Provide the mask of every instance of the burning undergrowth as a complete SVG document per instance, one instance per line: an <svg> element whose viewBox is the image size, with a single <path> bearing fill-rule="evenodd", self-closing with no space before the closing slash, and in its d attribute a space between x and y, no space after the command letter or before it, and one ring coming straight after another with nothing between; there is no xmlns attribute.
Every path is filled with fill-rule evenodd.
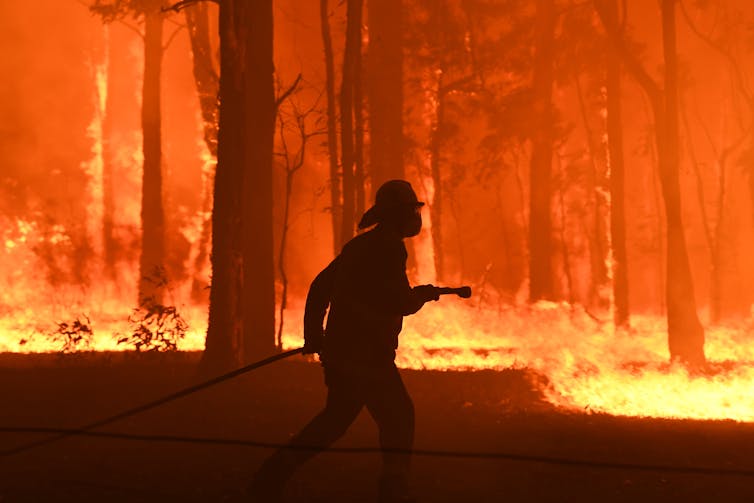
<svg viewBox="0 0 754 503"><path fill-rule="evenodd" d="M706 328L708 368L693 375L683 366L668 364L666 320L660 316L633 315L631 329L622 330L574 305L548 303L513 305L444 298L406 319L397 363L403 368L437 370L528 369L534 381L532 386L540 390L550 403L566 410L617 415L754 421L754 400L749 392L754 386L754 348L749 342L752 318L728 325ZM35 222L3 222L0 270L8 286L0 295L0 351L16 353L137 350L202 351L207 321L207 306L191 302L191 281L171 285L166 299L132 308L137 297L134 264L124 262L119 281L89 282L57 273L77 269L73 262L50 268L50 256L64 260L73 245L68 232L59 227L42 233ZM285 315L283 346L290 349L302 344L303 301L293 299ZM101 272L89 262L91 270L79 272L84 276L97 276Z"/></svg>

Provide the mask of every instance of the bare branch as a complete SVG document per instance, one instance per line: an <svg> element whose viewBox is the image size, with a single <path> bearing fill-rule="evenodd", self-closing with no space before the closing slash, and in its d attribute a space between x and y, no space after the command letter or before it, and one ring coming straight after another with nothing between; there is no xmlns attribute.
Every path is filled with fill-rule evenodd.
<svg viewBox="0 0 754 503"><path fill-rule="evenodd" d="M281 95L275 100L275 105L276 110L284 100L293 93L298 86L302 79L302 74L299 73L297 77L291 86Z"/></svg>
<svg viewBox="0 0 754 503"><path fill-rule="evenodd" d="M181 24L172 32L167 41L163 46L161 50L166 51L174 40L175 38L182 29L186 27L185 25Z"/></svg>
<svg viewBox="0 0 754 503"><path fill-rule="evenodd" d="M126 21L122 19L118 19L119 24L120 23L135 33L136 33L143 41L145 37L142 31L137 27ZM85 7L92 12L91 9L92 5L84 0L75 0L76 2Z"/></svg>
<svg viewBox="0 0 754 503"><path fill-rule="evenodd" d="M119 20L120 23L135 33L143 40L145 39L145 35L139 28L124 20Z"/></svg>
<svg viewBox="0 0 754 503"><path fill-rule="evenodd" d="M182 0L172 5L161 8L162 13L163 12L171 11L178 12L183 9L192 5L198 3L205 1L209 1L215 3L219 5L220 0Z"/></svg>
<svg viewBox="0 0 754 503"><path fill-rule="evenodd" d="M628 49L620 27L616 22L608 13L605 3L606 0L595 0L594 5L597 12L610 41L620 55L624 64L629 71L646 92L654 106L662 101L662 89L657 83L649 74L638 59Z"/></svg>
<svg viewBox="0 0 754 503"><path fill-rule="evenodd" d="M733 75L738 88L741 93L749 103L750 107L754 106L753 102L754 98L749 90L741 69L742 65L736 60L731 51L727 49L717 42L709 35L702 33L700 29L693 22L686 8L683 0L679 0L680 9L687 24L694 34L698 37L713 49L721 54L728 62L730 69Z"/></svg>

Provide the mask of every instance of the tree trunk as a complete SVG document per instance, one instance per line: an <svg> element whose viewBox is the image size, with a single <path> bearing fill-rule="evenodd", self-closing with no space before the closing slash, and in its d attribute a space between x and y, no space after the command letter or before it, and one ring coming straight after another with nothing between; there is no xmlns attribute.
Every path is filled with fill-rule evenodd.
<svg viewBox="0 0 754 503"><path fill-rule="evenodd" d="M369 107L370 133L370 169L372 197L382 183L391 179L401 179L405 177L403 158L404 144L402 126L403 95L402 12L402 0L370 0L368 6L369 45L368 52L367 88Z"/></svg>
<svg viewBox="0 0 754 503"><path fill-rule="evenodd" d="M225 1L220 4L219 27L221 53L219 86L220 96L218 142L218 161L215 175L212 220L212 251L211 255L212 275L210 291L209 319L205 350L202 363L205 371L217 371L240 363L243 344L243 320L242 297L243 277L241 243L241 208L243 173L245 168L244 157L244 90L243 83L244 67L241 58L245 41L238 27L243 24L243 9L239 7L243 0Z"/></svg>
<svg viewBox="0 0 754 503"><path fill-rule="evenodd" d="M693 365L704 365L704 331L698 319L692 279L681 213L679 170L678 125L678 88L675 17L675 0L662 0L663 43L665 70L665 96L664 111L661 103L654 104L657 121L657 142L660 161L660 172L667 219L667 280L666 295L668 310L668 333L671 358Z"/></svg>
<svg viewBox="0 0 754 503"><path fill-rule="evenodd" d="M219 78L213 64L212 48L209 25L209 15L208 6L204 3L199 2L184 9L186 21L192 53L192 67L194 79L196 85L203 122L204 141L212 157L217 157L218 107Z"/></svg>
<svg viewBox="0 0 754 503"><path fill-rule="evenodd" d="M203 3L196 3L184 9L185 16L192 50L193 72L203 121L204 141L211 156L217 160L218 108L219 77L213 65L212 48L209 26L209 13L207 5ZM211 218L205 218L202 223L201 233L197 245L198 251L194 261L194 274L191 293L193 301L206 300L205 290L208 279L201 275L208 259L208 252L211 236ZM214 173L205 173L202 201L202 214L209 214L212 207L212 193L214 182Z"/></svg>
<svg viewBox="0 0 754 503"><path fill-rule="evenodd" d="M221 68L218 155L212 221L212 278L207 339L203 363L205 369L217 369L259 358L274 352L274 252L272 228L272 159L275 107L272 54L272 2L268 0L249 3L244 0L228 0L220 4Z"/></svg>
<svg viewBox="0 0 754 503"><path fill-rule="evenodd" d="M431 228L436 281L442 282L445 278L443 249L442 242L442 199L443 195L441 171L440 167L441 135L444 119L446 94L444 90L444 69L440 68L437 84L437 99L435 123L431 134L430 153L430 166L433 183L433 195L430 208Z"/></svg>
<svg viewBox="0 0 754 503"><path fill-rule="evenodd" d="M341 149L343 177L343 209L341 238L344 243L353 237L355 228L356 216L356 178L354 170L355 160L354 131L354 103L356 72L358 64L357 52L361 46L361 22L362 0L347 0L347 17L346 40L342 76L342 81L340 98L341 120Z"/></svg>
<svg viewBox="0 0 754 503"><path fill-rule="evenodd" d="M107 54L107 85L105 106L102 127L102 157L103 163L102 170L103 224L102 231L104 272L108 278L112 280L116 279L116 264L117 244L115 240L114 229L115 206L114 199L115 192L114 187L114 175L113 128L114 124L113 113L116 98L113 84L114 74L111 63L113 43L108 35L106 50Z"/></svg>
<svg viewBox="0 0 754 503"><path fill-rule="evenodd" d="M244 119L245 171L242 200L244 287L243 291L244 319L244 350L241 354L246 362L275 353L275 313L273 215L273 146L276 108L274 88L273 37L273 15L272 0L258 0L246 6L248 20L247 25L244 70L245 115Z"/></svg>
<svg viewBox="0 0 754 503"><path fill-rule="evenodd" d="M551 211L552 184L551 180L553 145L553 128L552 97L554 46L554 32L556 17L554 0L537 0L536 38L536 52L534 66L533 86L535 103L533 114L537 118L535 128L532 134L532 152L530 172L530 217L529 236L530 258L530 301L547 300L554 300L554 294L551 259L552 244Z"/></svg>
<svg viewBox="0 0 754 503"><path fill-rule="evenodd" d="M161 122L161 112L160 81L162 53L162 15L158 10L145 13L143 100L141 113L143 136L143 176L141 213L142 229L142 245L139 276L139 304L162 302L163 289L160 284L164 271L164 214L162 202Z"/></svg>
<svg viewBox="0 0 754 503"><path fill-rule="evenodd" d="M590 287L588 305L603 309L609 307L609 301L605 296L609 282L607 263L608 241L606 223L603 219L603 194L606 188L606 181L598 164L596 157L599 150L595 143L595 134L590 125L589 114L579 76L577 75L575 80L580 112L587 139L588 153L591 169L587 184L587 191L592 195L593 209L591 217L593 222L591 233L589 229L590 225L584 224L589 244L590 266Z"/></svg>
<svg viewBox="0 0 754 503"><path fill-rule="evenodd" d="M359 15L359 28L358 35L354 40L355 47L354 54L354 76L353 81L354 91L353 95L354 129L355 136L354 140L355 192L355 215L357 222L365 210L365 186L366 176L364 162L364 123L363 110L364 106L363 93L362 46L361 25L363 0L360 0Z"/></svg>
<svg viewBox="0 0 754 503"><path fill-rule="evenodd" d="M334 60L329 21L328 0L320 0L320 18L325 60L326 78L327 112L327 139L331 196L331 221L333 236L333 249L334 255L338 254L343 244L341 237L342 215L340 180L338 169L338 153L336 116L336 108Z"/></svg>
<svg viewBox="0 0 754 503"><path fill-rule="evenodd" d="M629 300L625 216L625 174L623 142L621 96L621 68L619 56L614 47L607 52L607 73L606 77L607 97L607 118L608 150L610 170L610 194L611 204L610 227L613 261L613 281L614 323L616 327L629 325ZM618 25L617 13L618 9L617 0L610 0L607 13L614 24Z"/></svg>

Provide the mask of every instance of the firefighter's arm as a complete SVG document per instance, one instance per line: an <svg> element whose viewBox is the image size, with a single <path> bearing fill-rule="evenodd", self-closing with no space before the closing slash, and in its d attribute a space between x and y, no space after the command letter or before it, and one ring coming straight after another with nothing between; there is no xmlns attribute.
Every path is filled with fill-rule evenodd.
<svg viewBox="0 0 754 503"><path fill-rule="evenodd" d="M325 316L332 294L335 277L336 265L339 258L335 258L325 269L321 271L313 281L309 289L306 301L304 319L304 345L303 354L321 353L324 340L324 330L323 325Z"/></svg>
<svg viewBox="0 0 754 503"><path fill-rule="evenodd" d="M389 269L385 275L386 280L384 286L386 290L381 297L386 300L385 307L390 313L405 316L416 313L426 302L439 299L439 289L430 284L411 287L408 280L405 269L406 265L406 253L403 249L401 254L395 256L388 264Z"/></svg>

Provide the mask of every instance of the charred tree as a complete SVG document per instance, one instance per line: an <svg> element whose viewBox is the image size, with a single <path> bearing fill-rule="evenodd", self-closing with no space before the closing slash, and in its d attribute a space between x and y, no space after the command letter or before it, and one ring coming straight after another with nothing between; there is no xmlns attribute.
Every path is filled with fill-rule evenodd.
<svg viewBox="0 0 754 503"><path fill-rule="evenodd" d="M144 64L144 73L142 87L142 105L141 112L143 163L141 205L142 243L139 267L138 294L138 304L161 304L166 279L164 271L165 237L162 189L161 110L161 69L163 53L163 17L161 0L96 0L90 7L91 11L102 17L104 22L122 20L129 15L143 20Z"/></svg>
<svg viewBox="0 0 754 503"><path fill-rule="evenodd" d="M364 152L364 109L363 86L363 67L361 25L362 7L360 6L358 15L359 23L358 37L354 37L354 55L353 102L354 124L354 164L355 204L355 217L357 221L365 211L365 184L366 178ZM363 0L359 0L362 6Z"/></svg>
<svg viewBox="0 0 754 503"><path fill-rule="evenodd" d="M218 111L219 78L213 63L213 51L211 42L209 9L206 3L198 2L185 8L184 11L192 53L192 70L197 91L203 123L203 138L209 152L213 157L217 157Z"/></svg>
<svg viewBox="0 0 754 503"><path fill-rule="evenodd" d="M294 190L294 181L296 173L304 166L308 142L316 135L320 135L320 131L307 131L307 122L309 115L315 111L317 104L305 110L301 109L293 98L288 99L284 104L278 97L278 106L285 106L286 110L278 109L278 128L280 152L276 154L281 160L285 171L285 198L283 204L283 219L278 256L278 267L282 288L278 313L278 324L276 342L277 348L282 348L282 337L288 297L288 288L289 284L285 261L288 236L290 225L290 211L291 201ZM298 143L297 149L293 149L290 145L289 135L293 137L293 141Z"/></svg>
<svg viewBox="0 0 754 503"><path fill-rule="evenodd" d="M679 173L678 81L678 66L676 46L675 0L662 0L661 5L664 66L664 90L652 79L638 60L626 48L619 28L606 13L606 0L596 0L595 5L609 36L616 45L627 68L649 97L655 121L655 140L658 156L661 188L666 215L667 249L666 295L668 328L668 342L671 358L692 366L700 366L705 363L704 348L704 330L699 321L681 212L681 199Z"/></svg>
<svg viewBox="0 0 754 503"><path fill-rule="evenodd" d="M445 118L446 94L444 90L444 73L442 67L438 73L437 88L437 99L435 123L431 133L430 146L430 167L434 191L430 208L431 228L436 281L441 282L445 279L443 246L442 239L442 230L443 212L442 199L443 195L442 184L441 161L440 157L442 140L441 136L443 123Z"/></svg>
<svg viewBox="0 0 754 503"><path fill-rule="evenodd" d="M554 78L554 65L556 8L554 0L538 0L535 31L536 41L533 81L534 107L533 113L535 122L532 134L532 151L530 169L530 213L529 236L530 260L530 301L554 300L555 296L551 259L552 245L551 201L552 197L552 164L554 135L552 93Z"/></svg>
<svg viewBox="0 0 754 503"><path fill-rule="evenodd" d="M621 89L621 71L620 56L612 45L607 54L606 73L608 157L610 169L610 198L611 202L610 229L613 260L612 270L613 278L613 295L614 311L613 315L615 326L627 326L630 322L625 213L625 174L622 120ZM618 9L617 0L609 0L606 4L606 15L613 26L618 26Z"/></svg>
<svg viewBox="0 0 754 503"><path fill-rule="evenodd" d="M355 166L356 161L354 111L360 104L355 103L358 63L360 57L357 53L361 47L361 24L363 0L348 0L347 7L346 41L344 54L340 100L341 126L341 152L343 207L341 232L342 244L353 238L356 225L356 196L357 192Z"/></svg>
<svg viewBox="0 0 754 503"><path fill-rule="evenodd" d="M368 50L367 88L370 131L370 171L372 198L381 184L388 180L405 177L403 158L404 143L403 134L403 28L403 9L402 0L369 0L368 6L369 43Z"/></svg>
<svg viewBox="0 0 754 503"><path fill-rule="evenodd" d="M212 275L210 290L209 320L203 364L212 368L228 367L240 361L243 345L243 311L242 307L243 279L243 266L241 244L241 205L243 176L245 167L243 147L244 91L243 85L244 63L241 58L244 45L243 9L238 7L239 1L228 1L221 4L219 13L220 55L218 157L215 178L212 217L212 251L211 255Z"/></svg>
<svg viewBox="0 0 754 503"><path fill-rule="evenodd" d="M274 88L273 39L273 15L272 0L251 2L245 8L248 18L244 67L245 99L245 133L244 137L246 166L243 189L243 204L244 312L244 350L242 354L246 361L274 353L275 316L273 213L273 144L276 108Z"/></svg>
<svg viewBox="0 0 754 503"><path fill-rule="evenodd" d="M208 4L200 2L186 7L184 11L192 52L192 68L199 101L203 124L203 137L209 153L216 161L217 155L219 78L213 62ZM197 252L194 262L194 274L191 293L193 300L198 301L206 299L205 289L208 279L200 276L208 259L211 234L211 218L205 218L202 223ZM205 174L202 201L202 214L210 215L212 207L212 193L214 182L214 172Z"/></svg>
<svg viewBox="0 0 754 503"><path fill-rule="evenodd" d="M327 145L328 149L331 203L331 221L333 236L333 252L337 256L343 243L341 238L342 214L340 182L338 163L337 120L335 84L334 60L329 20L328 0L320 0L320 19L324 53L326 75L327 119Z"/></svg>
<svg viewBox="0 0 754 503"><path fill-rule="evenodd" d="M108 38L107 48L108 54L106 59L108 63L107 68L108 75L107 80L107 95L102 126L103 150L102 154L103 164L102 169L103 213L102 232L104 272L110 280L116 278L117 245L115 237L115 198L114 175L114 155L112 143L113 137L113 112L115 97L113 82L112 67L110 63L112 55L112 43Z"/></svg>
<svg viewBox="0 0 754 503"><path fill-rule="evenodd" d="M589 306L595 306L601 309L609 308L609 301L606 297L609 284L609 280L607 264L608 260L608 248L607 227L603 215L604 202L603 195L606 189L607 180L598 164L599 147L595 141L596 135L590 124L587 102L581 83L580 77L576 74L575 83L581 116L587 139L589 163L590 170L585 179L585 185L591 197L593 208L591 214L591 224L584 225L589 243L590 269L590 285L588 302ZM585 215L585 220L589 217Z"/></svg>
<svg viewBox="0 0 754 503"><path fill-rule="evenodd" d="M274 252L272 240L272 145L275 109L272 56L272 0L250 3L243 0L228 0L220 4L219 20L221 52L219 127L218 136L218 163L216 172L212 220L212 280L210 292L209 322L203 364L205 369L221 368L259 357L274 351Z"/></svg>
<svg viewBox="0 0 754 503"><path fill-rule="evenodd" d="M163 296L161 275L164 268L164 214L162 192L161 110L161 101L160 78L163 50L162 43L163 19L158 7L144 12L144 71L141 118L143 135L143 146L144 162L143 166L141 218L142 222L142 246L140 260L139 285L139 304L148 303L160 304Z"/></svg>

